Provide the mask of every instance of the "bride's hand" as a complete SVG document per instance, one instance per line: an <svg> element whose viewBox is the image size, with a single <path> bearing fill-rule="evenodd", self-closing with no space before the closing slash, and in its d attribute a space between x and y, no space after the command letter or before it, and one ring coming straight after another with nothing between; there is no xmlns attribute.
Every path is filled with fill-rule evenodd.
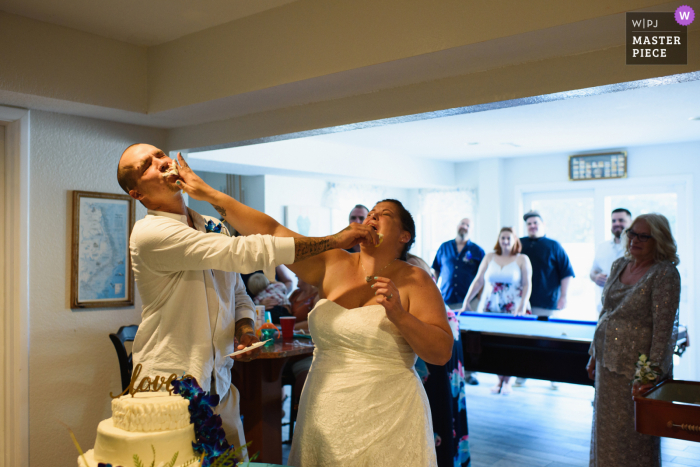
<svg viewBox="0 0 700 467"><path fill-rule="evenodd" d="M206 183L198 176L192 170L179 152L177 157L179 164L178 170L180 179L176 181L178 187L194 199L202 201L208 201L209 199L216 191Z"/></svg>
<svg viewBox="0 0 700 467"><path fill-rule="evenodd" d="M371 287L375 289L376 301L385 308L386 314L389 320L393 322L398 319L403 315L407 313L402 306L400 296L398 289L390 279L381 277L376 277L375 282Z"/></svg>

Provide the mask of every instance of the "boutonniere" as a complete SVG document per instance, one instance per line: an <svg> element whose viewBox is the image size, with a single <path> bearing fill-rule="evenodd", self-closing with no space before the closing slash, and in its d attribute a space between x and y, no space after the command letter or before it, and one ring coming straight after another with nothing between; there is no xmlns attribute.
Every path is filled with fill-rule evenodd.
<svg viewBox="0 0 700 467"><path fill-rule="evenodd" d="M216 233L222 233L222 227L223 227L221 222L217 223L215 223L211 220L209 220L205 225L206 232L209 233L211 232Z"/></svg>
<svg viewBox="0 0 700 467"><path fill-rule="evenodd" d="M472 251L467 251L465 255L462 260L464 261L462 262L468 263L472 261L473 261L473 256L471 252Z"/></svg>

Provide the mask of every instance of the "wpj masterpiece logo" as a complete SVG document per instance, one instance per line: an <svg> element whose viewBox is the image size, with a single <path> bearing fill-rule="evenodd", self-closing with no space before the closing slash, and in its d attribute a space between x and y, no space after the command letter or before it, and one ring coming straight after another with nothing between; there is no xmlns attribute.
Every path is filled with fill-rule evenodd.
<svg viewBox="0 0 700 467"><path fill-rule="evenodd" d="M674 12L630 12L626 13L626 65L687 65L687 26L693 22L695 14L691 7L683 5Z"/></svg>

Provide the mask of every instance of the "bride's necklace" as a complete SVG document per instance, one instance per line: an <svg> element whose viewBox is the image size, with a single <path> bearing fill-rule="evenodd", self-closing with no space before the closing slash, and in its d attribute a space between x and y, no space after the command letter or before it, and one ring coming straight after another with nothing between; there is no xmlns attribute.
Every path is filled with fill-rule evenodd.
<svg viewBox="0 0 700 467"><path fill-rule="evenodd" d="M362 269L366 276L365 277L366 282L370 282L372 281L374 276L370 275L367 275L367 272L364 267L360 258L359 263ZM392 261L375 273L376 274L377 274L385 269L394 262L394 261L399 258L394 258Z"/></svg>

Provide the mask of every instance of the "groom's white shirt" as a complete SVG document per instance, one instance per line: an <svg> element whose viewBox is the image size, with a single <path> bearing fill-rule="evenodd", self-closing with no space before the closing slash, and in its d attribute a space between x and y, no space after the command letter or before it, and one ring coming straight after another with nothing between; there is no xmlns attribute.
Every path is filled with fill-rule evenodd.
<svg viewBox="0 0 700 467"><path fill-rule="evenodd" d="M250 273L262 269L268 278L274 279L275 266L294 262L294 239L259 235L243 237L230 237L224 227L221 233L205 232L208 219L219 225L219 220L189 210L195 229L188 227L187 216L150 210L145 218L136 222L130 238L131 259L137 285L143 304L142 319L133 346L134 364L142 364L142 376L166 375L187 373L195 377L204 390L210 390L210 378L213 371L216 378L216 392L223 397L229 390L233 360L225 356L234 351L235 321L246 318L254 319L254 306L246 291L239 273Z"/></svg>

